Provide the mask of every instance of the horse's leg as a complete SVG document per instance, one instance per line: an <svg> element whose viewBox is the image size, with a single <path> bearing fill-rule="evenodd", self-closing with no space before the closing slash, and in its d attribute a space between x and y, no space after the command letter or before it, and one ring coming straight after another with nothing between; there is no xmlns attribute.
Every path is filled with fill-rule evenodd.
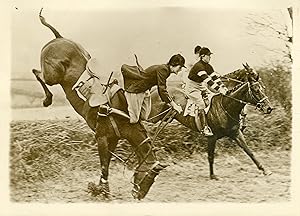
<svg viewBox="0 0 300 216"><path fill-rule="evenodd" d="M132 193L133 197L140 200L144 198L148 192L155 180L155 178L161 170L163 170L166 166L160 163L157 159L151 145L151 141L148 137L145 129L140 123L136 123L131 125L131 127L127 127L126 138L134 149L138 159L138 165L135 169L133 180L134 188L133 186Z"/></svg>
<svg viewBox="0 0 300 216"><path fill-rule="evenodd" d="M213 179L218 180L218 179L214 173L213 167L214 159L214 155L216 142L216 138L214 137L209 137L207 138L208 140L208 157L210 173L210 179Z"/></svg>
<svg viewBox="0 0 300 216"><path fill-rule="evenodd" d="M241 112L240 117L240 125L241 123L240 128L241 132L245 132L244 131L246 127L246 118L247 114L245 112L245 107L244 107Z"/></svg>
<svg viewBox="0 0 300 216"><path fill-rule="evenodd" d="M252 152L248 147L245 140L244 136L240 130L238 130L236 136L232 138L238 143L238 144L246 153L252 160L255 164L259 170L262 170L264 175L271 175L272 173L272 172L265 169L261 163L257 160Z"/></svg>
<svg viewBox="0 0 300 216"><path fill-rule="evenodd" d="M43 102L43 104L46 108L47 107L52 104L52 99L53 95L50 91L46 85L44 80L43 80L41 76L42 72L38 70L34 69L32 71L41 85L45 93L46 97Z"/></svg>
<svg viewBox="0 0 300 216"><path fill-rule="evenodd" d="M111 155L110 151L114 151L115 148L117 144L118 139L109 139L105 136L98 136L97 138L96 136L98 147L98 153L100 158L101 176L100 174L99 187L100 193L107 197L109 196L109 185L108 180L109 170L109 166L111 159Z"/></svg>

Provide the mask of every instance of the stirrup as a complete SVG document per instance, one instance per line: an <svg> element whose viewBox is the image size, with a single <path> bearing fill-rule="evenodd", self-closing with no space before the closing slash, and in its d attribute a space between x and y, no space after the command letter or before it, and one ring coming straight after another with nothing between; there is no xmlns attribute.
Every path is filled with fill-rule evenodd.
<svg viewBox="0 0 300 216"><path fill-rule="evenodd" d="M105 117L107 117L110 113L110 107L106 104L102 104L104 105L100 105L98 109L98 113L97 111L98 116Z"/></svg>
<svg viewBox="0 0 300 216"><path fill-rule="evenodd" d="M209 136L213 136L213 134L209 126L205 126L203 130L202 131L204 135L204 136L208 137Z"/></svg>

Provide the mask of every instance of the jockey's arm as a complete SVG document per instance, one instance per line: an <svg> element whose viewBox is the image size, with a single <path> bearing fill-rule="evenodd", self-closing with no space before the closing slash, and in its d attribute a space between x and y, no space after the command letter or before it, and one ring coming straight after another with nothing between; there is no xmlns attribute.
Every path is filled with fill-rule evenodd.
<svg viewBox="0 0 300 216"><path fill-rule="evenodd" d="M167 75L166 71L160 70L157 73L157 87L159 95L164 102L166 103L170 103L172 100L168 93L167 88L166 81L168 76Z"/></svg>
<svg viewBox="0 0 300 216"><path fill-rule="evenodd" d="M215 93L219 93L226 94L227 90L227 89L223 83L220 78L220 76L217 72L213 71L209 76L210 76L212 83L211 81L211 85L209 85L211 89L213 89Z"/></svg>
<svg viewBox="0 0 300 216"><path fill-rule="evenodd" d="M172 99L169 94L167 90L166 80L168 76L166 75L168 74L164 72L166 71L158 71L157 76L158 85L157 83L158 91L159 95L164 102L170 104L173 108L174 109L179 113L181 113L183 111L180 105L177 105Z"/></svg>

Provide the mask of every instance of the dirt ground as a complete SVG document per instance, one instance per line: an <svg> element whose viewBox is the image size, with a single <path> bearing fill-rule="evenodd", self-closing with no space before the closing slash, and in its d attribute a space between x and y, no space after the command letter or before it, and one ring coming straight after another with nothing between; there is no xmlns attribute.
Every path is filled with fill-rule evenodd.
<svg viewBox="0 0 300 216"><path fill-rule="evenodd" d="M220 178L218 181L209 179L209 173L207 157L206 153L195 152L190 155L179 159L171 156L168 161L170 165L158 176L156 180L145 199L141 201L134 200L131 194L132 185L131 182L132 171L125 167L116 159L112 161L110 168L110 188L112 196L111 200L104 199L103 197L93 197L87 193L87 187L89 182L93 182L97 183L99 179L99 172L97 169L91 170L85 170L81 168L69 168L67 160L65 162L66 166L57 175L37 181L19 181L11 184L10 191L12 202L64 203L95 202L122 203L127 202L230 202L238 203L285 202L291 200L290 189L291 180L290 173L290 149L277 148L272 148L272 150L254 151L254 153L264 166L274 173L269 176L264 176L256 167L250 159L241 149L237 148L235 150L227 151L217 147L215 162L215 173ZM99 159L97 155L91 155L89 159L94 164L99 164ZM73 113L68 113L60 118L72 118ZM38 121L36 118L37 114L35 108L33 121ZM14 111L16 117L18 111ZM26 120L30 120L27 114ZM20 120L18 116L15 120ZM177 145L182 144L178 141Z"/></svg>
<svg viewBox="0 0 300 216"><path fill-rule="evenodd" d="M272 175L268 176L261 174L247 157L248 156L239 153L235 156L229 155L218 156L215 164L216 168L216 172L220 178L218 181L210 180L208 176L208 163L205 157L200 155L195 155L170 166L159 175L143 202L232 202L240 203L265 202L281 202L290 200L290 177L289 173L290 161L290 156L288 152L279 153L274 152L258 153L258 157L263 159L264 162L273 173ZM37 182L30 184L17 186L11 190L11 197L13 201L22 202L40 202L44 203L69 202L102 202L106 200L102 197L93 197L87 193L87 188L88 182L98 182L98 172L94 172L79 170L66 170L64 174L57 178L48 179L43 182ZM130 183L132 172L126 169L124 173L122 164L113 162L110 169L110 189L113 196L111 202L137 202L132 197L130 193L132 186Z"/></svg>

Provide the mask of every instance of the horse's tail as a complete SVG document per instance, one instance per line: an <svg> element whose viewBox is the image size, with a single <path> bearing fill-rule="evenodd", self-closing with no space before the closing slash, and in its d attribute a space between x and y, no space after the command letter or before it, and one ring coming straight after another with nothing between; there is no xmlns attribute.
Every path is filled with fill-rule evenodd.
<svg viewBox="0 0 300 216"><path fill-rule="evenodd" d="M43 9L42 7L39 14L39 18L42 24L49 28L50 28L50 29L54 34L56 38L63 38L57 30L52 26L46 22L45 18L41 15Z"/></svg>

